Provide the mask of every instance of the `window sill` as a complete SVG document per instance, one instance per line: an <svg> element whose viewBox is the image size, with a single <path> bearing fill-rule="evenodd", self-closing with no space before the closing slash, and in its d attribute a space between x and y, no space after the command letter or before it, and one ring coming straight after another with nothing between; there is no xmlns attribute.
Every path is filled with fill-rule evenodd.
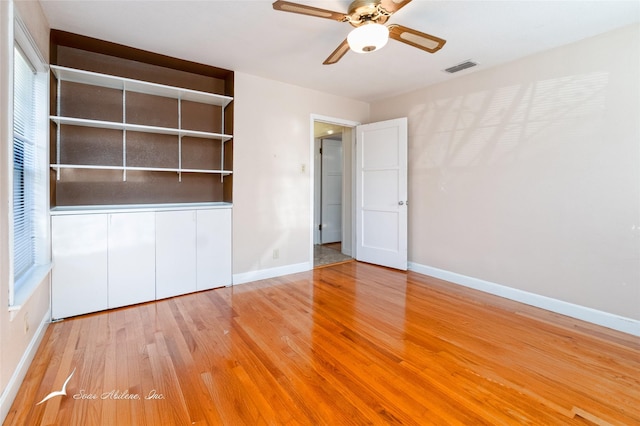
<svg viewBox="0 0 640 426"><path fill-rule="evenodd" d="M26 304L35 291L40 285L50 272L52 268L52 263L35 266L32 270L17 282L19 288L14 295L13 305L9 306L10 318L13 319L17 312L19 312L23 305Z"/></svg>

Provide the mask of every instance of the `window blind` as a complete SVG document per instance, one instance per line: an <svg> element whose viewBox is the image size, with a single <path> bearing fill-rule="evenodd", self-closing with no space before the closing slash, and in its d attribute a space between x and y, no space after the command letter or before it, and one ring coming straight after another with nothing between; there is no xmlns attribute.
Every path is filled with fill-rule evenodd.
<svg viewBox="0 0 640 426"><path fill-rule="evenodd" d="M13 203L14 281L18 286L20 279L36 263L36 233L34 220L36 163L35 158L35 140L36 130L35 126L36 96L35 71L19 48L15 47L14 52L14 105L13 128Z"/></svg>

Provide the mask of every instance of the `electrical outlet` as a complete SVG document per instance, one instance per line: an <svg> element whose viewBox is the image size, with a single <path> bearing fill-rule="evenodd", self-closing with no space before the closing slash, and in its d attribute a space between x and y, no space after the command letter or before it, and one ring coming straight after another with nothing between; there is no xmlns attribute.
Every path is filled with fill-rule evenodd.
<svg viewBox="0 0 640 426"><path fill-rule="evenodd" d="M274 260L279 259L279 249L274 249L273 252L273 256L272 256Z"/></svg>
<svg viewBox="0 0 640 426"><path fill-rule="evenodd" d="M303 163L301 165L301 173L305 173L306 171L306 165L307 164Z"/></svg>

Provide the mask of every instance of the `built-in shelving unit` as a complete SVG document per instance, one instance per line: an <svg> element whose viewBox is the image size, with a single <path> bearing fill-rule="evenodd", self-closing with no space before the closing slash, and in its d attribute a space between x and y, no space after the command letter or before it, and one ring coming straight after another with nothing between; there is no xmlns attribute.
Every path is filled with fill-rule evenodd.
<svg viewBox="0 0 640 426"><path fill-rule="evenodd" d="M234 73L228 70L187 61L62 31L51 30L50 170L51 207L73 206L196 203L232 203L233 169L233 115Z"/></svg>
<svg viewBox="0 0 640 426"><path fill-rule="evenodd" d="M234 72L62 31L52 30L50 52L50 193L53 267L51 285L52 318L59 319L228 285L232 284L231 236L232 232L233 116Z"/></svg>
<svg viewBox="0 0 640 426"><path fill-rule="evenodd" d="M231 170L224 170L224 143L232 139L232 135L221 133L207 132L182 128L182 102L186 101L217 106L221 107L222 114L221 123L224 123L224 108L233 101L232 97L159 84L98 73L52 65L51 70L56 77L58 98L56 111L61 111L60 97L63 92L62 83L68 82L119 90L122 94L122 122L109 121L54 115L49 118L57 125L56 144L56 162L50 166L56 171L56 178L60 180L60 173L62 169L109 170L121 170L123 182L127 180L127 170L162 172L174 172L178 174L178 180L182 179L182 173L198 173L219 174L222 178L231 174ZM122 131L122 165L115 166L109 165L65 164L61 162L61 129L63 125L116 130ZM139 132L178 136L178 168L160 167L149 167L131 166L127 164L127 132ZM127 123L127 92L133 92L177 100L177 128L165 127ZM182 137L191 137L211 140L222 144L220 168L214 169L198 169L182 167Z"/></svg>

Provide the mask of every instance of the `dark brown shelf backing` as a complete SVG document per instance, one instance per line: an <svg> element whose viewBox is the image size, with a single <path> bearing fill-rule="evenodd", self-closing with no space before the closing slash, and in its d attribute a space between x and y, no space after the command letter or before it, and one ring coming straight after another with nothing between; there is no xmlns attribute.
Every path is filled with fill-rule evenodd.
<svg viewBox="0 0 640 426"><path fill-rule="evenodd" d="M232 177L213 174L183 173L180 182L176 172L127 171L127 180L123 181L123 171L111 170L62 169L58 181L55 171L51 172L51 207L59 206L199 202L232 202ZM66 32L51 30L51 63L55 65L223 95L233 96L234 75L231 71L166 56ZM88 119L126 123L216 133L233 134L233 102L224 109L224 123L222 107L183 101L180 107L181 123L178 122L178 100L131 92L126 92L126 109L123 116L123 102L121 90L68 82L61 83L59 104L57 81L52 73L51 82L51 115ZM123 166L123 131L66 125L60 125L60 164ZM126 131L126 165L131 167L179 168L178 136ZM233 170L233 140L223 143L217 140L182 137L182 169ZM51 123L51 162L55 163L57 158L56 125Z"/></svg>
<svg viewBox="0 0 640 426"><path fill-rule="evenodd" d="M172 135L154 134L128 131L127 134L127 166L134 167L144 167L179 168L178 158L179 152L178 137Z"/></svg>
<svg viewBox="0 0 640 426"><path fill-rule="evenodd" d="M64 81L61 83L60 104L60 111L52 110L56 115L86 119L118 122L122 122L123 118L123 98L122 91L108 88ZM101 108L96 108L88 107L95 105L98 101Z"/></svg>
<svg viewBox="0 0 640 426"><path fill-rule="evenodd" d="M174 128L178 128L178 100L174 99L133 92L126 92L126 122L132 124L146 125L150 126Z"/></svg>
<svg viewBox="0 0 640 426"><path fill-rule="evenodd" d="M213 164L215 169L220 170L222 169L222 163L221 152L216 143L212 143L213 141L199 138L183 137L182 140L182 167L189 169L209 169ZM225 146L225 150L230 148L229 142Z"/></svg>
<svg viewBox="0 0 640 426"><path fill-rule="evenodd" d="M222 109L220 106L210 105L187 101L182 101L181 105L182 121L182 129L186 129L214 133L223 133L223 129L225 134L233 134L227 130L227 126L222 127ZM228 113L225 110L225 115Z"/></svg>
<svg viewBox="0 0 640 426"><path fill-rule="evenodd" d="M175 86L182 87L230 96L234 96L233 84L234 76L232 71L167 56L93 38L54 29L50 34L50 51L52 64L91 71Z"/></svg>
<svg viewBox="0 0 640 426"><path fill-rule="evenodd" d="M60 164L82 164L87 165L122 166L123 154L122 131L109 129L96 128L61 125L60 135L64 142L60 146Z"/></svg>
<svg viewBox="0 0 640 426"><path fill-rule="evenodd" d="M127 171L127 182L122 182L122 171L106 170L66 169L61 171L62 178L56 187L56 197L60 201L59 206L105 205L103 200L108 199L112 205L127 204L187 203L211 201L219 201L223 199L223 187L219 174L204 174L182 173L182 182L178 181L177 173L165 172L155 172ZM170 201L167 201L168 194L170 194Z"/></svg>

